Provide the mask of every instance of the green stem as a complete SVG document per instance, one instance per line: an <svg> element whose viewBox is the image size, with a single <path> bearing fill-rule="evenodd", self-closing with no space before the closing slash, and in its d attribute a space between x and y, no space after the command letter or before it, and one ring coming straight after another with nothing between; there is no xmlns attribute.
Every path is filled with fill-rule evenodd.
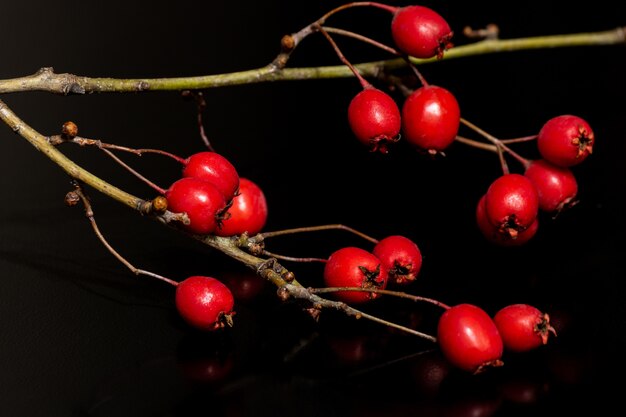
<svg viewBox="0 0 626 417"><path fill-rule="evenodd" d="M346 65L278 69L272 64L260 68L229 73L186 77L125 79L105 78L93 78L68 74L55 74L52 68L43 68L33 75L10 79L0 80L0 94L27 91L42 91L60 94L77 94L115 92L166 91L195 90L247 84L282 81L339 78L354 77L353 73ZM466 45L457 46L447 50L442 59L422 59L410 58L411 62L422 65L439 61L473 56L524 50L620 44L626 42L626 28L622 27L616 29L604 31L507 39L489 39ZM374 77L382 70L393 70L407 66L405 59L398 58L387 60L375 61L358 64L354 66L364 77Z"/></svg>

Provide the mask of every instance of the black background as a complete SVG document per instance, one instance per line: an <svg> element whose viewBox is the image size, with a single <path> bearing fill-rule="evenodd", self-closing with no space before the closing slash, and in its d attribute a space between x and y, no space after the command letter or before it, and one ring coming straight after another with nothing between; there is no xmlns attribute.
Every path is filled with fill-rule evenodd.
<svg viewBox="0 0 626 417"><path fill-rule="evenodd" d="M626 63L623 46L597 46L496 54L441 62L421 68L428 82L446 87L458 97L463 116L499 138L534 135L548 118L569 112L587 119L598 138L591 158L573 169L579 183L579 204L557 218L542 217L538 235L524 248L499 248L484 241L474 225L474 204L501 170L495 155L454 143L443 158L429 159L399 142L389 155L370 154L352 137L346 122L347 104L360 87L354 78L259 84L206 90L205 127L214 147L264 189L270 209L266 230L341 223L378 238L401 233L417 241L425 258L419 281L409 290L450 304L472 302L492 313L506 304L525 301L549 312L560 335L537 353L505 356L505 367L473 378L451 370L443 380L424 377L425 362L445 371L430 343L328 312L315 324L297 306L280 304L270 289L232 260L142 217L95 191L90 193L99 226L111 244L137 267L179 280L191 274L219 275L240 292L242 279L260 293L253 299L238 292L236 326L219 336L198 334L182 324L174 309L172 287L146 277L135 277L99 244L80 208L67 208L62 201L71 184L64 173L8 128L0 131L3 200L0 209L0 413L9 416L79 416L296 415L300 416L427 415L550 415L575 411L597 413L619 399L624 338L624 227ZM0 78L22 77L44 67L90 77L171 77L221 73L262 67L275 57L282 35L299 30L342 1L192 2L86 2L65 0L45 3L5 2L0 13L1 59ZM65 120L77 122L81 135L126 146L160 148L183 156L204 149L197 130L195 105L176 92L61 96L28 91L1 97L20 117L43 134L56 134ZM565 1L489 2L423 2L446 17L463 45L462 28L498 24L503 38L608 30L625 24L623 4L607 0L576 7ZM268 249L288 255L326 257L339 246L368 244L344 232L322 232L268 240ZM63 151L96 174L137 195L150 199L153 192L95 149L64 146ZM370 311L432 333L438 311L432 307L382 299ZM376 9L356 8L336 16L329 23L389 42L388 15ZM339 61L321 36L310 36L296 49L289 66L334 65ZM149 155L124 159L164 188L177 177L179 166L165 158ZM349 60L357 62L388 57L383 52L346 38L337 40ZM320 265L285 264L307 285L319 285ZM196 373L210 362L225 372L199 381ZM530 143L516 149L526 157L538 156ZM511 160L512 172L521 168Z"/></svg>

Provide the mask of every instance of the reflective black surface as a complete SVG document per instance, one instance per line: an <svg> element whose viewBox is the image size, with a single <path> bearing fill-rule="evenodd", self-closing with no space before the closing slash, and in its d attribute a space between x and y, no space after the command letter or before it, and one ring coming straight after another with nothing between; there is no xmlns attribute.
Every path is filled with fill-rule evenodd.
<svg viewBox="0 0 626 417"><path fill-rule="evenodd" d="M193 274L215 275L230 283L237 297L235 327L217 335L192 332L175 313L172 287L147 277L136 277L106 251L94 235L80 207L67 208L62 201L71 184L63 172L22 139L0 126L3 202L0 206L0 413L9 416L409 416L511 416L600 413L620 402L624 340L625 158L624 98L626 93L624 46L608 46L518 52L452 60L422 67L423 75L433 84L445 86L457 95L463 116L499 138L534 135L546 119L562 113L580 114L596 129L597 145L591 158L573 169L579 182L579 204L555 219L543 215L538 235L524 248L497 248L482 239L474 223L474 204L501 168L494 154L455 143L442 158L428 159L399 142L389 155L369 154L352 137L345 118L348 101L359 90L355 79L343 79L259 84L206 91L205 128L215 148L231 159L241 173L263 186L271 209L266 230L343 223L376 237L402 233L418 242L425 257L420 279L408 290L452 304L470 301L492 313L510 302L529 302L549 313L559 336L534 353L504 356L505 367L474 377L449 368L429 342L327 311L316 324L296 305L278 302L274 289L231 260L90 190L97 222L110 243L134 265L178 280ZM3 49L0 79L30 75L41 67L92 77L160 77L211 74L262 67L277 55L281 35L298 30L341 2L220 2L161 4L111 1L91 4L67 0L37 5L15 2L3 6L0 19ZM55 134L66 119L77 122L81 135L135 148L159 148L185 156L204 148L197 132L195 106L175 92L67 96L29 91L0 97L23 119L44 134ZM451 2L425 2L447 17L463 44L462 27L498 23L503 38L607 30L626 24L620 2L594 1L579 9L564 1L533 1L515 6ZM325 257L341 245L368 243L344 232L330 231L270 239L269 250L293 256ZM66 146L62 151L112 183L148 199L153 192L97 150ZM433 333L439 311L432 306L382 298L367 311ZM357 9L336 18L331 24L387 39L386 14L374 10ZM166 186L179 172L175 162L155 155L123 158L159 185ZM292 66L338 64L337 58L321 37L311 36L294 52ZM354 62L387 57L383 52L342 38L345 55ZM306 285L320 285L321 266L284 262ZM524 156L536 156L532 143L515 148Z"/></svg>

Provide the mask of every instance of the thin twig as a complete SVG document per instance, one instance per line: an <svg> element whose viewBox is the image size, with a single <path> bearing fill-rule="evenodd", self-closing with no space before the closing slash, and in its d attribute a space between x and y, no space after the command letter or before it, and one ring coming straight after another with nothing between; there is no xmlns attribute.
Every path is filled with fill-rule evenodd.
<svg viewBox="0 0 626 417"><path fill-rule="evenodd" d="M339 310L350 316L360 319L364 318L399 330L425 339L434 342L438 341L435 337L424 333L372 315L357 309L343 302L325 299L313 293L308 289L301 286L295 286L291 284L287 284L281 289L295 299L305 299L309 301L318 308L327 308Z"/></svg>
<svg viewBox="0 0 626 417"><path fill-rule="evenodd" d="M93 146L102 149L116 150L131 153L140 156L147 153L151 153L166 156L182 164L185 164L186 160L178 155L159 149L141 148L132 148L104 142L98 139L93 139L76 136L72 138L66 138L62 135L52 135L47 138L48 142L53 145L58 145L68 143L76 144L80 146Z"/></svg>
<svg viewBox="0 0 626 417"><path fill-rule="evenodd" d="M280 236L298 233L309 232L314 232L328 230L342 230L347 231L356 235L377 245L378 240L350 227L340 224L329 224L327 225L313 226L288 229L281 230L277 231L265 232L259 234L263 239Z"/></svg>
<svg viewBox="0 0 626 417"><path fill-rule="evenodd" d="M293 257L282 255L277 254L263 249L262 254L263 255L271 257L292 262L299 262L304 263L315 262L319 262L323 263L327 262L327 259L311 257Z"/></svg>
<svg viewBox="0 0 626 417"><path fill-rule="evenodd" d="M454 139L459 142L475 148L481 149L489 151L496 153L498 152L497 147L497 146L481 142L471 139L467 138L457 135Z"/></svg>
<svg viewBox="0 0 626 417"><path fill-rule="evenodd" d="M537 135L531 135L523 137L508 139L501 139L501 142L505 144L518 143L530 141L537 139Z"/></svg>
<svg viewBox="0 0 626 417"><path fill-rule="evenodd" d="M160 280L174 286L178 286L178 282L152 272L137 268L134 266L122 256L110 245L101 232L95 220L93 209L89 200L83 191L81 186L75 180L74 184L75 184L73 192L79 197L84 206L85 214L89 221L97 237L105 247L113 256L130 270L134 275L146 275Z"/></svg>
<svg viewBox="0 0 626 417"><path fill-rule="evenodd" d="M508 166L504 158L502 151L504 151L509 154L525 167L527 167L530 162L529 160L523 157L509 147L501 140L490 134L476 125L461 117L460 122L478 133L496 146L500 159L504 173L508 175L509 171ZM470 143L466 141L466 143Z"/></svg>
<svg viewBox="0 0 626 417"><path fill-rule="evenodd" d="M340 35L346 37L352 38L360 41L374 46L385 51L394 56L402 57L404 55L394 48L391 47L373 39L357 33L343 29L325 26L320 27L327 32Z"/></svg>
<svg viewBox="0 0 626 417"><path fill-rule="evenodd" d="M146 184L160 194L165 194L166 192L165 188L160 187L151 181L141 174L124 162L112 152L104 147L100 149L104 152L119 164L140 180Z"/></svg>
<svg viewBox="0 0 626 417"><path fill-rule="evenodd" d="M322 26L318 26L317 30L324 35L324 36L328 41L341 61L351 70L360 83L363 88L371 87L371 84L365 79L348 59L344 55L336 43L326 30Z"/></svg>
<svg viewBox="0 0 626 417"><path fill-rule="evenodd" d="M417 302L424 302L432 304L445 309L449 309L449 306L437 300L425 297L415 295L404 292L382 289L358 287L324 287L322 288L308 288L311 293L316 294L332 293L348 291L357 292L368 292L383 295L387 295L406 299Z"/></svg>
<svg viewBox="0 0 626 417"><path fill-rule="evenodd" d="M187 90L183 92L183 96L192 96L196 104L197 112L197 123L199 131L200 136L203 142L208 149L213 152L215 151L210 142L205 130L203 118L203 114L206 108L206 101L202 92L203 91L195 91Z"/></svg>

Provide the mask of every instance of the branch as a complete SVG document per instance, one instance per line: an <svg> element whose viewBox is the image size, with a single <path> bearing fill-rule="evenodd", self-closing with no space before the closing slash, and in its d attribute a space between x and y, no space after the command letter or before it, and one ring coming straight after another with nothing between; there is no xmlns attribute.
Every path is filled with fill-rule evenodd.
<svg viewBox="0 0 626 417"><path fill-rule="evenodd" d="M353 72L344 65L279 69L276 65L271 64L260 68L230 73L185 77L163 78L122 79L108 78L93 78L65 73L57 74L49 67L41 69L33 75L10 79L0 80L0 94L30 91L41 91L64 95L75 94L117 92L169 91L192 90L279 81L342 78L354 77ZM471 44L458 46L446 51L442 59L409 59L412 63L421 65L449 59L523 50L585 46L620 44L626 43L626 27L605 31L507 39L488 39ZM354 66L364 77L374 77L382 71L388 71L404 67L408 64L402 58L361 63Z"/></svg>
<svg viewBox="0 0 626 417"><path fill-rule="evenodd" d="M183 233L205 244L218 250L236 260L255 270L257 274L277 286L279 297L284 301L290 298L306 301L309 305L307 310L313 318L317 318L322 308L329 308L342 311L349 316L359 319L364 318L406 332L436 343L436 338L407 327L396 324L358 310L344 303L325 299L311 292L295 280L295 275L278 263L275 258L263 259L242 250L238 245L239 241L238 237L229 238L212 235L194 235L178 229ZM164 223L171 226L168 220L177 214L166 211L163 213L156 210L151 210L152 203L132 195L112 185L79 166L63 154L53 145L54 141L42 135L19 118L4 102L0 100L0 119L65 171L72 179L90 186L111 198L127 206L144 214L150 214ZM86 205L87 215L98 236L108 249L120 260L135 273L139 272L159 278L145 271L136 269L108 245L100 233L94 221L89 205ZM83 202L87 203L87 199L83 197ZM176 284L172 280L169 284Z"/></svg>

